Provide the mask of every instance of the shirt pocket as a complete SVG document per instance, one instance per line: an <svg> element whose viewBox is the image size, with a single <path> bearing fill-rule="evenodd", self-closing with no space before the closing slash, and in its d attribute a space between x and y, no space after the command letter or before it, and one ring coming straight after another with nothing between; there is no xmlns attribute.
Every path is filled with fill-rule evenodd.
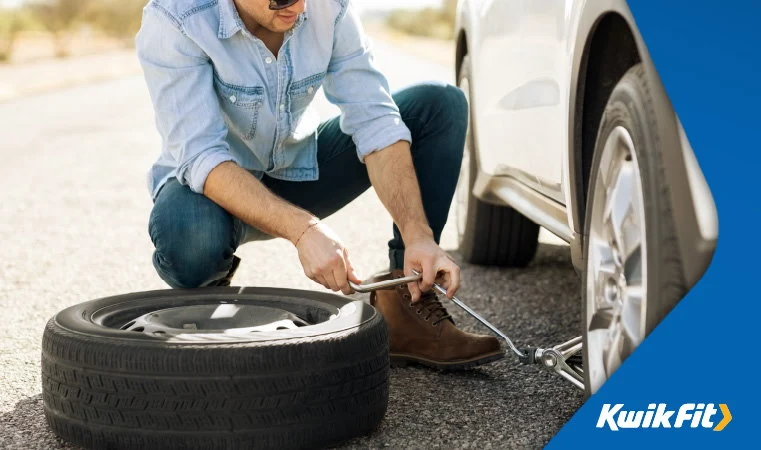
<svg viewBox="0 0 761 450"><path fill-rule="evenodd" d="M215 74L214 79L214 85L219 98L225 121L229 129L235 133L241 136L246 140L253 140L256 134L256 131L259 113L264 101L264 87L249 87L230 84L223 81Z"/></svg>
<svg viewBox="0 0 761 450"><path fill-rule="evenodd" d="M292 112L297 113L306 109L314 98L316 93L322 85L327 72L323 72L321 73L315 74L297 81L292 82L288 90Z"/></svg>

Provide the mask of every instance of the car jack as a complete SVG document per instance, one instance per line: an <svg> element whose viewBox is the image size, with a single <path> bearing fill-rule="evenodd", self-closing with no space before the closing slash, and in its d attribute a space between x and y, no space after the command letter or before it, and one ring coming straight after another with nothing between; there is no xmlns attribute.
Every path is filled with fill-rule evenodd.
<svg viewBox="0 0 761 450"><path fill-rule="evenodd" d="M450 300L496 335L504 340L509 348L522 364L526 365L539 364L553 371L580 389L584 390L583 362L581 352L583 343L581 337L576 337L568 341L550 348L517 348L508 336L473 310L454 295ZM401 278L360 285L350 282L351 287L355 292L366 293L381 289L386 289L412 282L418 281L422 278L421 274L413 270L413 275ZM447 290L434 282L434 289L445 296Z"/></svg>

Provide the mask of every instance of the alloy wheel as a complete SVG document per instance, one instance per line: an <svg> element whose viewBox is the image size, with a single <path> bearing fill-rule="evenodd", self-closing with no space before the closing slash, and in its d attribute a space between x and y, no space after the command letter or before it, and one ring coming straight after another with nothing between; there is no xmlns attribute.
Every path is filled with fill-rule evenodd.
<svg viewBox="0 0 761 450"><path fill-rule="evenodd" d="M634 145L629 131L620 126L613 129L605 142L595 184L592 188L593 201L589 229L588 254L586 272L586 314L588 357L587 367L592 392L596 392L602 385L643 340L646 334L647 300L647 254L644 206L640 172Z"/></svg>

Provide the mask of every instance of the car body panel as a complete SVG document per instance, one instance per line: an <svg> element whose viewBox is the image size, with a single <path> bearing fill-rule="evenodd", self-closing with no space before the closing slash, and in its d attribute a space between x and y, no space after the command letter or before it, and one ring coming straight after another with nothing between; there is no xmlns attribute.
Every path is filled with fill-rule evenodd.
<svg viewBox="0 0 761 450"><path fill-rule="evenodd" d="M485 1L479 13L485 26L481 27L479 40L481 48L479 57L471 60L473 72L479 74L473 95L480 104L475 113L475 120L479 125L479 136L487 142L501 141L505 146L511 148L511 152L490 152L482 154L484 169L492 174L504 173L500 168L517 169L538 179L544 178L559 184L561 179L560 144L562 140L563 104L562 98L567 98L567 84L563 73L562 38L557 25L563 26L563 0L517 0L513 1ZM514 61L521 63L505 67L505 62ZM506 18L509 20L490 20L495 17Z"/></svg>
<svg viewBox="0 0 761 450"><path fill-rule="evenodd" d="M459 0L455 34L466 40L472 71L473 130L479 165L481 191L476 193L489 201L507 203L531 218L541 206L534 196L517 202L514 194L500 197L497 192L484 192L484 186L500 186L506 183L490 182L490 178L509 177L565 208L567 227L571 233L560 237L571 242L574 266L583 267L580 250L584 232L583 215L585 209L581 167L581 152L577 131L583 112L583 89L589 43L603 17L609 14L618 14L630 28L653 95L653 108L663 151L663 165L677 231L685 281L688 287L694 285L707 268L716 245L718 221L714 203L709 190L625 0Z"/></svg>

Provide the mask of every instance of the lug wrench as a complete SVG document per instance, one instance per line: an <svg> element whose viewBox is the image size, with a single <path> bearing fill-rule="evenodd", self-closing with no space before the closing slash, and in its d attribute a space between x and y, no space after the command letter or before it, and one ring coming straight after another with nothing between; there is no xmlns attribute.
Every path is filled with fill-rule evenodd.
<svg viewBox="0 0 761 450"><path fill-rule="evenodd" d="M583 366L581 361L582 337L576 337L566 342L550 348L517 348L508 336L473 310L454 295L450 300L496 335L504 340L511 351L523 365L540 364L553 371L579 388L584 390ZM423 276L418 272L413 270L413 275L401 278L373 283L358 285L352 282L348 283L355 292L366 293L382 289L386 289L420 280ZM446 296L446 289L434 282L433 286L436 291Z"/></svg>

